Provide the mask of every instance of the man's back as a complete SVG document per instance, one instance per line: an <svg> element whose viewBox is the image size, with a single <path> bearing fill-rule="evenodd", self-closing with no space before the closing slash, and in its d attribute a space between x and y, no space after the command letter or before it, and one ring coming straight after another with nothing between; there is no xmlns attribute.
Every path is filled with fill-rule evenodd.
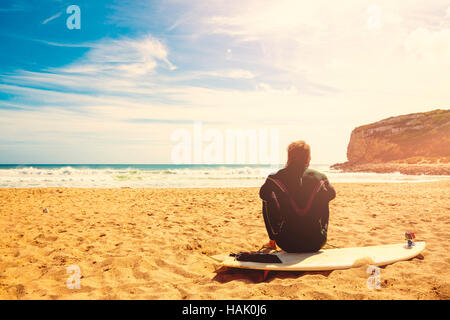
<svg viewBox="0 0 450 320"><path fill-rule="evenodd" d="M280 170L275 174L270 175L260 190L260 197L264 200L269 202L273 200L274 193L281 204L281 214L288 222L284 224L280 233L275 236L270 230L267 219L265 219L270 238L275 237L278 245L286 251L294 252L317 251L326 243L326 235L328 224L329 211L328 204L335 196L335 191L328 181L325 175L313 169L301 170L286 167ZM274 213L270 212L264 212L269 216ZM265 208L265 210L270 211L271 206Z"/></svg>

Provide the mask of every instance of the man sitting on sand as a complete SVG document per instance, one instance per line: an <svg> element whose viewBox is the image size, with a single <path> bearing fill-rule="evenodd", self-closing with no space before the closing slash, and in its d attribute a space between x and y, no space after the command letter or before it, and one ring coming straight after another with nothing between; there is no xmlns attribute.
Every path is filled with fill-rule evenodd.
<svg viewBox="0 0 450 320"><path fill-rule="evenodd" d="M311 252L318 251L326 244L329 215L329 202L336 197L335 191L324 174L308 168L311 159L309 145L302 141L295 141L288 146L288 158L286 166L274 174L270 174L260 190L260 196L264 203L263 214L266 227L270 240L264 247L268 249L276 249L277 245L286 252Z"/></svg>

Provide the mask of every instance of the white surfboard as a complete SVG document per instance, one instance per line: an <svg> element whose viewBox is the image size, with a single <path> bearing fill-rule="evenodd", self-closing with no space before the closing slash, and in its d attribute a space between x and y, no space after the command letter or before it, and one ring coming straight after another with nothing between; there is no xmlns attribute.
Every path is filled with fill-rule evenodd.
<svg viewBox="0 0 450 320"><path fill-rule="evenodd" d="M233 257L222 255L211 256L211 258L218 262L220 266L235 268L253 269L258 270L289 271L319 271L345 269L367 265L381 266L391 264L395 262L411 259L421 253L425 248L425 242L416 242L414 246L407 248L406 243L374 246L334 249L324 249L314 253L293 253L279 252L275 253L283 263L267 263L238 261Z"/></svg>

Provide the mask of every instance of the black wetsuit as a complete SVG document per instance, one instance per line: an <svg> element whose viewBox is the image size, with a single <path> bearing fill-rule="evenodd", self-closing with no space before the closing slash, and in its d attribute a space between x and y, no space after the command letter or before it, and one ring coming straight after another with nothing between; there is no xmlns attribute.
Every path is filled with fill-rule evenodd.
<svg viewBox="0 0 450 320"><path fill-rule="evenodd" d="M328 181L325 175L311 169L304 171L303 176L299 177L299 173L304 170L295 170L288 168L283 168L275 174L270 175L260 190L260 196L264 201L263 211L265 223L270 239L275 240L279 247L288 252L313 252L318 250L326 243L329 214L329 201L335 198L336 194L334 189ZM274 203L274 196L276 199Z"/></svg>

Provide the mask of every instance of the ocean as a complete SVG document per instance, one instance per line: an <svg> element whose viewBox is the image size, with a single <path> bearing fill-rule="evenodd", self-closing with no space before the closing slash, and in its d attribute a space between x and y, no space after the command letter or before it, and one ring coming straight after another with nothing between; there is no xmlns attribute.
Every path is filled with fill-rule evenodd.
<svg viewBox="0 0 450 320"><path fill-rule="evenodd" d="M61 187L102 188L115 188L122 187L141 188L145 187L162 188L189 188L212 187L259 187L264 182L266 175L278 169L264 165L184 165L162 164L32 164L28 165L18 164L0 164L0 188ZM449 180L450 176L405 175L398 173L379 174L375 173L344 173L331 169L329 164L314 164L309 167L326 174L331 183L342 182L387 182L391 183L402 182L419 182L445 180Z"/></svg>

